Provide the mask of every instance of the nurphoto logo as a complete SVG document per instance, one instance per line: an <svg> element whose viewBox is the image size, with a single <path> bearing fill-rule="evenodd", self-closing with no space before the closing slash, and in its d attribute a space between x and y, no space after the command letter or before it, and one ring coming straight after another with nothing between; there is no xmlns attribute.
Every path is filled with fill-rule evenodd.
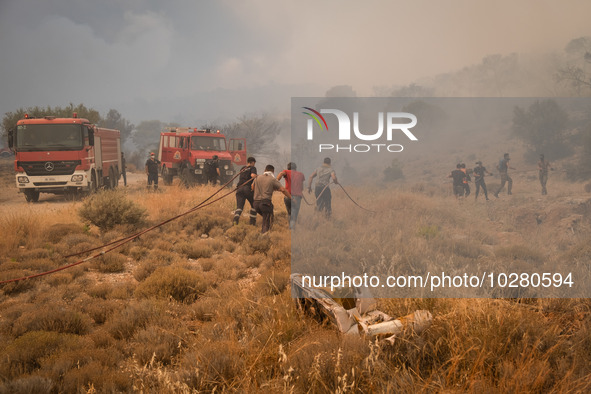
<svg viewBox="0 0 591 394"><path fill-rule="evenodd" d="M341 110L335 109L321 109L318 111L310 107L301 107L307 111L301 112L311 118L307 120L307 140L312 141L314 138L314 129L316 124L320 131L328 131L328 124L323 114L330 114L335 116L338 123L338 141L351 141L352 137L352 132L355 139L362 141L374 141L383 140L384 128L385 130L385 140L390 143L396 134L401 131L410 141L418 141L415 135L409 130L417 125L417 118L414 114L403 112L387 112L384 116L384 112L377 112L377 131L369 133L363 132L360 128L360 121L359 112L353 112L353 122L348 114ZM403 146L399 144L380 143L341 144L319 143L317 152L332 151L336 152L343 151L361 153L373 151L386 151L395 153L403 151Z"/></svg>

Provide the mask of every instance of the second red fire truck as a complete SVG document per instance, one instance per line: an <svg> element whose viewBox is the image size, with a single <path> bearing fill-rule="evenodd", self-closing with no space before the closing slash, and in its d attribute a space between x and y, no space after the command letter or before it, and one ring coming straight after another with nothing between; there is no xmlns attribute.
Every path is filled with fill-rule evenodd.
<svg viewBox="0 0 591 394"><path fill-rule="evenodd" d="M207 183L207 177L206 173L208 164L217 156L220 173L220 181L223 185L236 174L234 166L241 166L246 164L246 142L244 138L234 138L227 141L224 135L218 131L192 128L171 128L161 133L158 158L162 162L161 175L166 185L171 184L175 176L179 177L182 183L189 186L199 183Z"/></svg>

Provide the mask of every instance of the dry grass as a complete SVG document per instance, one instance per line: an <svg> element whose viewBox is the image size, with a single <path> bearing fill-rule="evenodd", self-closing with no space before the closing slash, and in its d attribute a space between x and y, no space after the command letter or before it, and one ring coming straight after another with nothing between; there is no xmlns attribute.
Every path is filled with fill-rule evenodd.
<svg viewBox="0 0 591 394"><path fill-rule="evenodd" d="M399 392L466 391L491 392L582 392L591 390L591 303L584 299L380 299L380 309L396 317L428 308L435 317L432 327L420 336L401 339L388 346L363 338L339 336L330 325L315 320L294 307L289 288L291 240L281 195L276 195L276 222L269 235L260 236L260 226L232 225L233 196L147 234L131 244L99 259L56 275L0 287L0 392L116 392L137 391L170 393L199 391L266 392ZM572 197L583 191L582 185L560 184L563 191L541 201L537 195L517 192L512 201L504 197L491 204L469 200L458 202L444 188L425 182L388 190L347 188L362 205L382 209L375 217L358 210L335 189L332 221L314 218L312 207L302 206L298 228L301 255L309 259L310 267L341 266L411 273L447 264L478 269L533 264L543 268L567 261L582 267L589 264L591 225L588 197ZM93 247L123 236L128 229L119 226L103 233L84 226L77 213L84 200L54 213L13 213L0 218L0 280L51 269L67 262L60 255ZM126 197L146 209L148 225L188 210L215 190L207 186L188 189L172 187L148 195L141 189L127 188ZM345 249L334 249L307 233L312 228L338 240L355 239ZM563 218L581 214L576 223L563 223ZM357 230L371 225L377 230L360 234Z"/></svg>

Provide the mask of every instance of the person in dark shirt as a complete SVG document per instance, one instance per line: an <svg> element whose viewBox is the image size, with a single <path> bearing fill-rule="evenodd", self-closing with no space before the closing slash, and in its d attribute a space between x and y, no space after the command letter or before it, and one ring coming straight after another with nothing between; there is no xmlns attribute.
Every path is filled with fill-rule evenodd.
<svg viewBox="0 0 591 394"><path fill-rule="evenodd" d="M547 184L548 176L548 170L554 170L551 167L549 162L545 160L544 156L545 155L541 154L540 159L538 163L539 176L539 180L541 185L542 191L542 195L547 195L546 182Z"/></svg>
<svg viewBox="0 0 591 394"><path fill-rule="evenodd" d="M256 225L256 219L257 213L254 207L253 196L254 198L254 193L251 187L253 182L257 175L257 170L255 166L256 162L255 157L249 157L247 160L247 166L242 167L237 185L236 202L237 207L234 213L233 223L236 225L238 224L244 208L245 202L248 201L250 205L250 211L249 216L251 225Z"/></svg>
<svg viewBox="0 0 591 394"><path fill-rule="evenodd" d="M501 184L498 190L494 194L497 199L498 195L505 185L506 182L507 184L508 195L512 195L512 178L508 174L508 169L512 169L515 170L515 168L509 166L510 157L508 153L505 153L503 159L500 160L497 168L501 177Z"/></svg>
<svg viewBox="0 0 591 394"><path fill-rule="evenodd" d="M124 152L121 152L121 174L123 178L125 187L127 186L126 171L126 160L124 154Z"/></svg>
<svg viewBox="0 0 591 394"><path fill-rule="evenodd" d="M484 178L485 174L492 175L492 174L488 172L484 166L483 166L481 160L475 163L477 166L473 169L475 188L476 188L475 195L475 200L477 199L479 194L480 188L482 188L484 194L487 201L489 200L487 190L486 184Z"/></svg>
<svg viewBox="0 0 591 394"><path fill-rule="evenodd" d="M146 162L145 167L145 171L147 175L147 189L150 190L153 182L154 185L154 191L158 191L158 173L161 162L155 158L154 152L150 152L150 158Z"/></svg>
<svg viewBox="0 0 591 394"><path fill-rule="evenodd" d="M471 180L470 174L468 172L465 164L461 162L461 166L460 168L463 173L464 171L465 177L463 181L464 193L464 197L468 197L469 196L471 192L470 187L468 182L472 181Z"/></svg>
<svg viewBox="0 0 591 394"><path fill-rule="evenodd" d="M465 190L464 185L464 181L466 178L466 173L460 168L462 168L460 163L458 163L455 170L452 171L448 178L452 178L453 182L453 192L456 199L463 198Z"/></svg>
<svg viewBox="0 0 591 394"><path fill-rule="evenodd" d="M212 160L207 163L207 182L212 184L215 187L220 176L219 163L219 157L215 154L212 159Z"/></svg>

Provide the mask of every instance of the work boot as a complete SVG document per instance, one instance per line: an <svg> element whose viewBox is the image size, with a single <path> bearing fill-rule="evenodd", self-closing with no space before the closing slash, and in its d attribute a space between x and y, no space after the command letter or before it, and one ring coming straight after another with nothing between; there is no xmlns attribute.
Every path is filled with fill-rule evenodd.
<svg viewBox="0 0 591 394"><path fill-rule="evenodd" d="M239 223L240 217L242 213L242 209L236 209L234 213L233 222L234 225L238 225Z"/></svg>
<svg viewBox="0 0 591 394"><path fill-rule="evenodd" d="M250 225L256 226L256 221L257 215L256 210L252 209L251 208L249 216L250 218Z"/></svg>

